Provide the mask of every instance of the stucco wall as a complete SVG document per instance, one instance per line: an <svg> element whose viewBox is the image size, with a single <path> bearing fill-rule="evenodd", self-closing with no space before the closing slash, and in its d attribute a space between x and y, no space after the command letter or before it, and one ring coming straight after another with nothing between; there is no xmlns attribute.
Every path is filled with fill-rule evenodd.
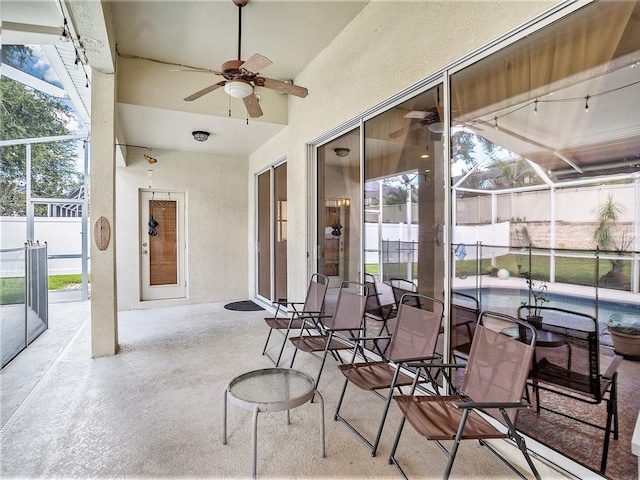
<svg viewBox="0 0 640 480"><path fill-rule="evenodd" d="M242 157L160 150L153 150L153 157L159 161L153 166L146 162L140 150L128 149L127 167L117 167L118 265L118 304L120 310L137 309L180 304L236 300L247 298L247 255L246 251L247 233L247 159ZM148 168L152 168L152 188L186 193L186 226L187 253L186 258L188 298L182 299L140 302L140 267L139 190L148 188Z"/></svg>
<svg viewBox="0 0 640 480"><path fill-rule="evenodd" d="M314 220L306 215L306 201L311 193L307 189L307 143L472 51L547 9L557 2L469 1L444 2L426 1L391 2L380 0L373 0L351 24L294 80L310 90L306 99L289 98L289 126L250 156L248 175L250 186L256 171L284 156L288 158L289 237L288 242L288 298L304 298L307 274L307 223ZM249 264L249 292L254 292L255 265L252 260ZM249 219L255 216L253 191L249 189ZM250 222L248 253L252 259L254 232Z"/></svg>

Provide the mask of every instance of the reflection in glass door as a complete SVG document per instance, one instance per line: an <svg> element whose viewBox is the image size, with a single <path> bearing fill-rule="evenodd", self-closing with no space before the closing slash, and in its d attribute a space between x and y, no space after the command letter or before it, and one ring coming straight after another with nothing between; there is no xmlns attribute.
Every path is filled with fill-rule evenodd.
<svg viewBox="0 0 640 480"><path fill-rule="evenodd" d="M317 230L318 260L317 271L329 277L331 287L338 287L342 281L360 281L361 263L361 239L362 225L361 212L362 204L361 200L359 128L326 144L318 149L318 202L317 206L318 226Z"/></svg>
<svg viewBox="0 0 640 480"><path fill-rule="evenodd" d="M258 175L257 180L257 273L257 295L269 301L287 297L287 166L285 162Z"/></svg>

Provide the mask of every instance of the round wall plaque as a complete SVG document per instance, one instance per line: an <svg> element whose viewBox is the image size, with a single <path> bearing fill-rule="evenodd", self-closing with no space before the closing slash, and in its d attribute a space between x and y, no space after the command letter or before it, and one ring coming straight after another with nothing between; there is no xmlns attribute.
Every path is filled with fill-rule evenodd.
<svg viewBox="0 0 640 480"><path fill-rule="evenodd" d="M108 246L110 238L110 226L108 220L102 215L96 222L94 226L94 238L97 248L102 251L106 249Z"/></svg>

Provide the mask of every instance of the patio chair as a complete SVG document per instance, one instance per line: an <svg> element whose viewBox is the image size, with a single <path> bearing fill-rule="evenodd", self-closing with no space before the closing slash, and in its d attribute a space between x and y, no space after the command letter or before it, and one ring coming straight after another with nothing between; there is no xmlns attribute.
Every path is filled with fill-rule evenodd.
<svg viewBox="0 0 640 480"><path fill-rule="evenodd" d="M267 356L277 368L286 344L287 339L292 329L297 330L302 329L305 319L310 320L308 327L315 326L317 319L323 314L325 297L329 282L328 276L316 273L311 276L304 303L300 302L287 302L286 299L281 299L273 303L277 306L274 317L265 318L265 322L269 328L267 338L264 345L262 354ZM284 336L276 361L271 357L267 351L268 346L271 335L274 330ZM293 310L290 317L278 317L280 311L288 310L290 308Z"/></svg>
<svg viewBox="0 0 640 480"><path fill-rule="evenodd" d="M596 318L590 315L553 307L536 307L542 317L537 325L540 339L545 334L560 337L563 341L550 344L550 348L540 347L540 340L536 349L534 364L529 376L528 384L535 396L536 411L545 410L604 431L604 440L599 473L605 474L610 438L618 439L617 370L623 357L615 355L604 373L601 373L598 325ZM595 405L606 403L606 420L604 425L594 423L587 419L578 417L575 412L560 408L564 403L554 402L544 405L540 397L540 390L545 391L584 403ZM519 316L524 319L533 307L525 306L519 308ZM568 348L559 348L564 343Z"/></svg>
<svg viewBox="0 0 640 480"><path fill-rule="evenodd" d="M401 302L387 350L387 355L383 355L380 361L370 360L366 358L364 362L354 363L355 357L351 363L338 366L345 377L345 381L335 414L333 419L341 421L350 429L366 444L371 448L371 455L375 456L379 444L392 397L396 389L402 394L401 387L407 387L413 384L414 377L402 371L407 363L422 360L434 360L435 350L444 312L444 304L439 300L419 294L405 294ZM380 398L386 401L375 439L372 443L343 417L339 413L349 382L362 389L370 391ZM428 370L424 381L430 381L435 392L439 388ZM419 303L424 307L421 309L410 305ZM386 396L378 391L388 389ZM366 412L367 418L371 412ZM420 297L419 299L408 297Z"/></svg>
<svg viewBox="0 0 640 480"><path fill-rule="evenodd" d="M451 472L460 442L464 440L475 439L497 456L521 478L527 478L484 440L490 439L509 438L518 446L535 477L540 477L528 453L524 440L517 432L514 425L517 409L528 408L529 404L522 401L526 381L532 362L535 340L535 329L526 323L501 313L483 312L478 319L462 384L456 395L414 395L415 384L411 395L394 397L403 415L388 462L395 464L404 478L408 478L395 456L406 419L420 435L435 442L448 457L448 461L443 478L447 479ZM520 325L529 330L530 343L525 343L499 332L509 325ZM503 424L507 431L498 428L487 419L488 414ZM449 451L442 442L452 439L453 443ZM433 363L415 365L422 368L433 367ZM449 368L461 367L459 364L449 364Z"/></svg>
<svg viewBox="0 0 640 480"><path fill-rule="evenodd" d="M338 361L342 363L344 359L337 353L341 350L357 349L360 345L352 338L361 337L364 328L363 319L367 295L367 286L361 283L349 281L343 281L338 294L335 311L332 317L318 319L318 328L320 333L303 335L304 325L309 319L303 317L303 327L300 335L289 339L296 349L293 354L290 365L291 369L294 364L298 350L311 353L322 361L314 385L317 389L328 353L331 352Z"/></svg>

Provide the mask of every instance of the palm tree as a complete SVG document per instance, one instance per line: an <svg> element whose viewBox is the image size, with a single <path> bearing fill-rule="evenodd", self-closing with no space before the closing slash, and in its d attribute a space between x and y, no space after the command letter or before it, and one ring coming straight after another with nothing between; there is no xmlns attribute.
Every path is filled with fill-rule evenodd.
<svg viewBox="0 0 640 480"><path fill-rule="evenodd" d="M625 211L624 206L614 200L612 195L609 195L606 201L596 209L597 221L597 225L594 231L593 236L595 242L599 249L604 250L614 250L619 257L631 244L633 239L628 238L628 232L626 228L621 233L617 233L616 228L620 217ZM611 262L611 270L600 279L603 286L623 288L628 288L630 283L628 277L623 273L624 261L622 258L608 260Z"/></svg>

